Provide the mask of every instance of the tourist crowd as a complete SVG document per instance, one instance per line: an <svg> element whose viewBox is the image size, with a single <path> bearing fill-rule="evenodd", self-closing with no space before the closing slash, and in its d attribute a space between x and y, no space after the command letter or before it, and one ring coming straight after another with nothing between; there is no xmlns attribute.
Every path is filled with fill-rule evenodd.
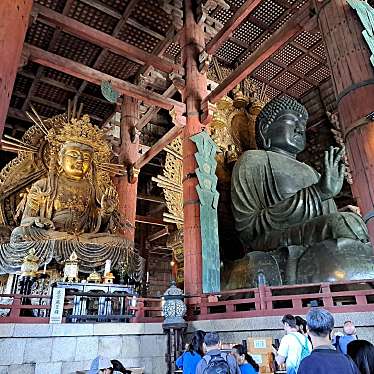
<svg viewBox="0 0 374 374"><path fill-rule="evenodd" d="M285 366L284 374L374 374L374 346L368 341L358 339L353 321L345 321L343 328L343 333L336 333L333 338L334 319L331 313L322 308L312 308L307 315L305 320L300 316L285 315L282 320L283 326L286 334L281 340L278 347L273 345L273 353L277 367ZM177 367L182 370L183 374L254 374L259 372L259 366L247 351L246 347L240 344L232 346L231 352L221 351L221 343L219 335L215 332L204 332L198 329L193 336L190 344L176 362Z"/></svg>
<svg viewBox="0 0 374 374"><path fill-rule="evenodd" d="M286 315L281 319L285 333L278 346L273 345L273 354L277 368L284 368L283 373L293 374L374 374L374 346L368 341L358 339L353 321L345 321L343 328L343 333L336 333L333 337L334 319L331 313L322 308L312 308L307 315L305 320L300 316ZM257 374L261 368L247 351L247 347L241 344L234 345L230 351L221 349L221 341L218 333L198 330L194 334L184 353L176 360L176 366L181 369L183 374ZM117 360L111 360L102 356L98 356L93 360L89 374L102 374L131 373Z"/></svg>

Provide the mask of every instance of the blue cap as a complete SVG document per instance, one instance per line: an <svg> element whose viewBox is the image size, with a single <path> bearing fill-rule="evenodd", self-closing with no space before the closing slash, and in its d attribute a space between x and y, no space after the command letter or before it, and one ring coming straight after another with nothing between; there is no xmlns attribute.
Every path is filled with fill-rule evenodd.
<svg viewBox="0 0 374 374"><path fill-rule="evenodd" d="M89 374L99 374L99 371L103 369L110 368L112 368L112 365L110 361L107 357L102 357L104 356L99 355L92 361L90 369Z"/></svg>

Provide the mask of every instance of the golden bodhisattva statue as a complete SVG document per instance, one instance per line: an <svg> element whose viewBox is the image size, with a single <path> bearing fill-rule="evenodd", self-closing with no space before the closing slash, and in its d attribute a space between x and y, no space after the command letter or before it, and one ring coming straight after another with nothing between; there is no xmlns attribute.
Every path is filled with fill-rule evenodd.
<svg viewBox="0 0 374 374"><path fill-rule="evenodd" d="M118 196L110 177L110 172L118 171L119 167L110 163L112 155L110 146L101 130L90 123L89 115L85 115L81 118L70 118L66 115L52 121L39 121L38 131L43 133L45 142L38 154L48 166L45 176L36 181L27 189L18 205L16 215L22 218L19 226L14 229L10 238L10 243L1 245L0 250L0 267L7 269L14 269L21 263L24 256L30 248L34 248L37 256L41 259L41 263L48 263L54 257L57 261L68 259L73 251L77 254L80 264L80 270L88 272L104 266L106 260L110 259L114 265L118 260L135 261L140 266L141 260L131 249L133 245L118 234L127 223L122 222L118 209Z"/></svg>

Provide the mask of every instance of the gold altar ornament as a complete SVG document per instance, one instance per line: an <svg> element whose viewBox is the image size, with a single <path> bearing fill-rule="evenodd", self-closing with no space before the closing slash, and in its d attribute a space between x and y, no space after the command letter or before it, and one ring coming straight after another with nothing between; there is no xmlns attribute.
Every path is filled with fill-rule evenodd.
<svg viewBox="0 0 374 374"><path fill-rule="evenodd" d="M66 262L65 260L64 273L64 282L79 282L78 274L79 274L78 258L75 252L74 251Z"/></svg>
<svg viewBox="0 0 374 374"><path fill-rule="evenodd" d="M101 276L98 272L94 271L88 276L87 281L89 283L94 283L98 284L101 283Z"/></svg>
<svg viewBox="0 0 374 374"><path fill-rule="evenodd" d="M21 275L24 277L30 277L32 278L36 277L39 266L39 259L35 254L35 250L31 248L25 257L21 266Z"/></svg>

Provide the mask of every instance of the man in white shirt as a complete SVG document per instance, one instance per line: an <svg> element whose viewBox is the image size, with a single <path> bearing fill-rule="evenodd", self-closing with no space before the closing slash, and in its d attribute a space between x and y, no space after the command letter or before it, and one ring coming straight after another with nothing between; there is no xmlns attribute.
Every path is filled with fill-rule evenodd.
<svg viewBox="0 0 374 374"><path fill-rule="evenodd" d="M298 332L296 321L295 317L291 315L285 315L282 319L282 321L286 335L282 339L278 351L274 349L275 359L279 365L286 363L287 374L296 374L301 361L305 357L311 353L312 347L307 337Z"/></svg>

